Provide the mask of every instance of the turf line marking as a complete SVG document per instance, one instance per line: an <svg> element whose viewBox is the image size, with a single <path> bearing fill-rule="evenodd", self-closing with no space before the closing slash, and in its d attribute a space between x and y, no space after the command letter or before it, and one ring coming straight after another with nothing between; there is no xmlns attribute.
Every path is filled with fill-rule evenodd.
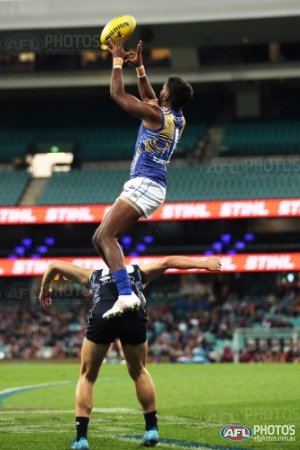
<svg viewBox="0 0 300 450"><path fill-rule="evenodd" d="M211 445L206 443L187 441L178 440L174 439L166 439L162 438L158 443L163 444L170 445L175 448L186 448L190 449L192 448L208 450L232 450L233 448L233 447L224 446L216 445ZM120 438L127 440L141 440L142 436L140 435L122 435L124 436L120 436ZM234 450L246 450L248 449L234 446L234 448Z"/></svg>
<svg viewBox="0 0 300 450"><path fill-rule="evenodd" d="M6 389L2 391L0 391L0 408L3 407L3 400L14 395L16 395L29 391L47 388L51 387L55 387L69 384L73 384L76 382L74 381L62 381L58 382L48 383L34 385L24 386Z"/></svg>
<svg viewBox="0 0 300 450"><path fill-rule="evenodd" d="M8 409L4 411L0 411L0 415L3 414L59 414L67 414L74 413L74 409L44 409ZM93 409L93 413L108 414L128 414L141 416L141 412L139 410L131 408L121 408L111 407L101 408L95 407Z"/></svg>
<svg viewBox="0 0 300 450"><path fill-rule="evenodd" d="M71 384L77 384L77 381L71 380L67 381L63 381L48 383L40 384L11 388L0 391L0 408L3 408L3 400L14 395L22 394L23 393L29 391L41 389L66 385ZM99 378L99 382L104 381L104 382L108 381L119 380L125 378L127 379L128 377L123 376L120 376L116 377L107 377Z"/></svg>

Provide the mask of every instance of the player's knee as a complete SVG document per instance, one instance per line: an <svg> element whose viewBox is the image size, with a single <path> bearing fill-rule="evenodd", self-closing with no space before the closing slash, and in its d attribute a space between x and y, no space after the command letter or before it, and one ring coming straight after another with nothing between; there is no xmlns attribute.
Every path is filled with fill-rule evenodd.
<svg viewBox="0 0 300 450"><path fill-rule="evenodd" d="M108 234L100 229L95 232L92 238L92 241L95 249L98 251L103 248L107 239L108 239Z"/></svg>
<svg viewBox="0 0 300 450"><path fill-rule="evenodd" d="M96 382L98 374L98 372L92 368L88 367L83 367L81 370L81 376L86 382L94 384Z"/></svg>
<svg viewBox="0 0 300 450"><path fill-rule="evenodd" d="M92 242L94 247L98 252L98 250L100 246L99 247L98 236L98 232L96 231L93 236L92 238Z"/></svg>
<svg viewBox="0 0 300 450"><path fill-rule="evenodd" d="M144 372L145 368L141 365L142 366L131 367L133 366L128 366L128 370L129 374L133 381L136 381Z"/></svg>
<svg viewBox="0 0 300 450"><path fill-rule="evenodd" d="M79 409L83 411L89 415L90 415L92 411L92 407L93 405L88 401L87 400L85 396L77 396L76 401L76 405Z"/></svg>
<svg viewBox="0 0 300 450"><path fill-rule="evenodd" d="M97 374L95 374L95 373L91 371L91 372L88 371L83 374L82 375L87 382L90 383L94 384L96 382L97 378Z"/></svg>
<svg viewBox="0 0 300 450"><path fill-rule="evenodd" d="M105 243L113 238L114 237L110 235L112 234L106 228L102 228L100 227L95 233L92 239L93 241L94 246L99 248L103 248L104 245L105 247Z"/></svg>

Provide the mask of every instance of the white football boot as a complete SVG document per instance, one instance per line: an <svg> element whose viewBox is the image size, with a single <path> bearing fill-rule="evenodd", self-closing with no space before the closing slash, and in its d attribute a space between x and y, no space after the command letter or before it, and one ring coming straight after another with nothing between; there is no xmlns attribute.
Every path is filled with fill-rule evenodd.
<svg viewBox="0 0 300 450"><path fill-rule="evenodd" d="M102 317L106 319L110 319L121 315L126 311L132 311L138 309L141 305L141 303L139 298L133 291L131 295L120 295L117 300L114 304L109 310L104 313Z"/></svg>

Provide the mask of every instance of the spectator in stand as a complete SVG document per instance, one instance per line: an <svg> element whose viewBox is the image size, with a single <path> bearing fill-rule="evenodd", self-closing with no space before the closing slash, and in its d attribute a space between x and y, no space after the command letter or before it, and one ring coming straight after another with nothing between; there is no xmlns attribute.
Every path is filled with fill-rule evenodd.
<svg viewBox="0 0 300 450"><path fill-rule="evenodd" d="M224 354L223 352L222 362L233 362L233 354L230 346L228 345L227 344L224 348Z"/></svg>
<svg viewBox="0 0 300 450"><path fill-rule="evenodd" d="M251 298L244 299L231 292L220 302L211 283L199 281L203 279L193 274L175 280L187 288L190 281L193 288L197 289L198 294L191 293L183 294L176 285L175 294L166 303L151 307L151 297L149 303L149 360L176 362L180 358L189 356L193 361L203 353L207 359L213 359L217 340L223 341L225 345L231 345L232 335L236 327L299 327L300 321L300 304L299 285L293 286L289 283L279 285L279 289L269 294L264 301L257 302ZM85 315L90 306L85 295L80 292L81 300L74 306L66 308L61 305L46 313L27 303L25 307L18 303L7 302L1 305L0 340L0 358L11 359L67 358L78 357L80 345L83 335L82 329L85 322ZM275 361L300 362L300 345L289 340L279 343L278 349L266 340L265 348L259 348L255 340L246 346L240 355L240 362ZM67 295L74 297L71 285L67 285ZM223 349L215 355L219 361L223 359ZM34 346L27 337L31 335L35 335ZM190 308L192 302L197 303L197 309ZM63 286L60 295L65 299ZM56 300L58 304L62 301ZM11 330L15 330L13 335Z"/></svg>

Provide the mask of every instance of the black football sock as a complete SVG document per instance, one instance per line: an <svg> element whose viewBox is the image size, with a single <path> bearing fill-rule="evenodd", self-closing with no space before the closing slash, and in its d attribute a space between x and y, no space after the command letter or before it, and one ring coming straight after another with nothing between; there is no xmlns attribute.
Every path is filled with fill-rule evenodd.
<svg viewBox="0 0 300 450"><path fill-rule="evenodd" d="M87 417L82 417L78 416L77 418L76 416L76 424L77 438L76 436L77 441L80 440L81 437L87 438L87 433L89 421L89 418Z"/></svg>
<svg viewBox="0 0 300 450"><path fill-rule="evenodd" d="M144 414L145 422L145 427L146 431L151 430L149 429L157 428L158 430L157 419L157 412L155 411L147 413Z"/></svg>

